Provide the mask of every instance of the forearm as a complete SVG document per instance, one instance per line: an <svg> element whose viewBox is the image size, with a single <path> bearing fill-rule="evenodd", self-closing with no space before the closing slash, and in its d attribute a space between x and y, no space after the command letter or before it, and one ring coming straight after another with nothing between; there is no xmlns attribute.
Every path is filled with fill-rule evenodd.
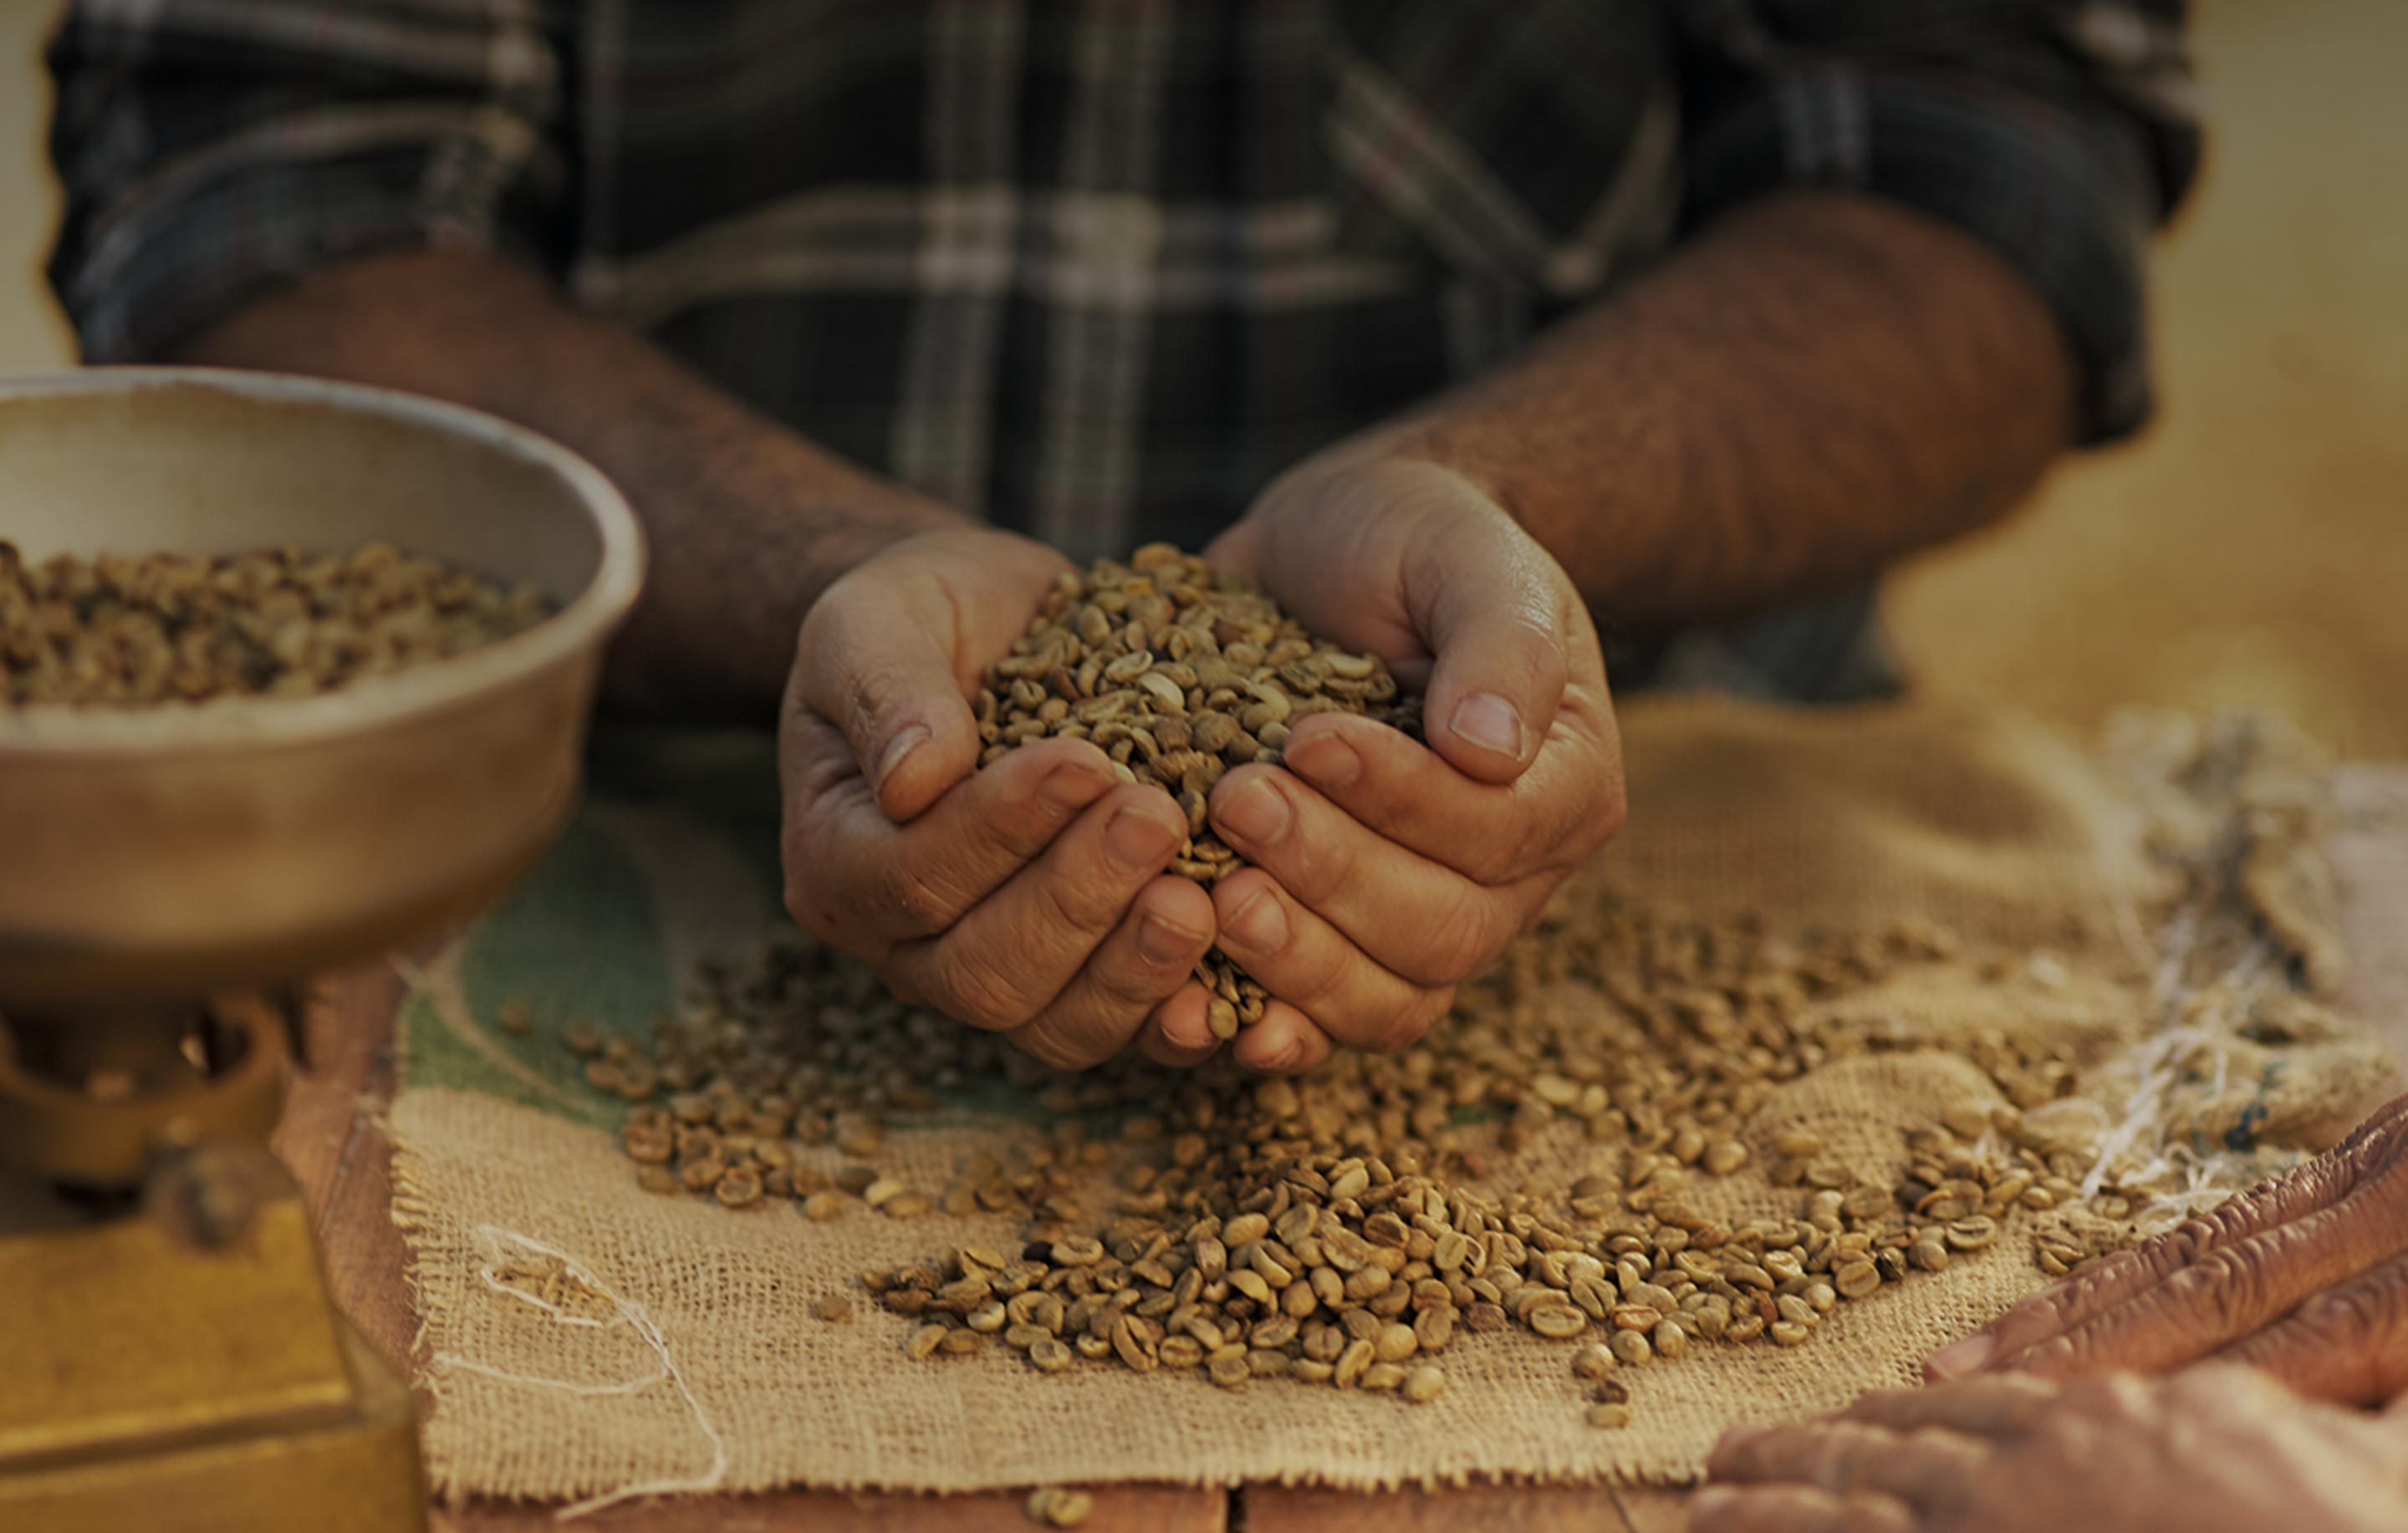
<svg viewBox="0 0 2408 1533"><path fill-rule="evenodd" d="M297 372L390 387L466 404L524 424L588 456L626 494L648 531L652 565L645 596L612 655L609 686L616 702L660 710L772 716L786 678L801 617L824 587L864 556L900 537L964 521L939 504L810 444L695 375L628 329L570 309L535 275L494 255L413 251L340 264L241 310L180 349L179 362Z"/></svg>
<svg viewBox="0 0 2408 1533"><path fill-rule="evenodd" d="M2071 436L2074 365L2050 310L2010 267L1966 236L1905 209L1836 195L1793 195L1728 218L1634 286L1566 321L1512 363L1374 437L1383 451L1442 464L1484 488L1557 557L1604 621L1637 629L1729 615L1848 584L1912 549L1940 541L1998 516L2031 487Z"/></svg>

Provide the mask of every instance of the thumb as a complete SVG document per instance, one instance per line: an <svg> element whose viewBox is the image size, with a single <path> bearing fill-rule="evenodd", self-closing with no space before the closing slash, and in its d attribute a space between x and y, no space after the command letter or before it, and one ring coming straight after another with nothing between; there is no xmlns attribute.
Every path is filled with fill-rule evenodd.
<svg viewBox="0 0 2408 1533"><path fill-rule="evenodd" d="M882 814L896 824L911 820L975 769L982 742L953 663L953 613L950 603L882 580L833 585L814 605L799 636L796 678L802 704L841 730Z"/></svg>
<svg viewBox="0 0 2408 1533"><path fill-rule="evenodd" d="M1502 512L1467 488L1467 504L1451 509L1440 536L1424 539L1405 563L1404 594L1408 614L1436 658L1425 696L1425 738L1435 751L1465 775L1491 782L1511 782L1530 766L1553 724L1567 683L1571 592L1555 563Z"/></svg>

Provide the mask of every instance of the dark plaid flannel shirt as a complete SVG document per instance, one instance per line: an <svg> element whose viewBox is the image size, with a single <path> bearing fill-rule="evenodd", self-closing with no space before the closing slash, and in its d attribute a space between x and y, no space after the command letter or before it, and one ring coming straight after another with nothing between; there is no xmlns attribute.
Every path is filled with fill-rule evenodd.
<svg viewBox="0 0 2408 1533"><path fill-rule="evenodd" d="M1612 288L1720 211L1787 186L1851 188L1904 202L1959 225L2013 262L2054 308L2085 365L2087 436L2123 435L2147 413L2140 252L2190 180L2198 150L2176 0L79 0L49 51L59 92L52 146L69 200L50 273L93 362L148 360L274 284L345 254L412 245L501 249L542 266L588 309L625 318L729 389L828 447L1082 559L1158 537L1200 545L1283 466L1496 362L1557 316ZM1619 650L1616 679L1827 698L1880 690L1886 679L1870 594Z"/></svg>

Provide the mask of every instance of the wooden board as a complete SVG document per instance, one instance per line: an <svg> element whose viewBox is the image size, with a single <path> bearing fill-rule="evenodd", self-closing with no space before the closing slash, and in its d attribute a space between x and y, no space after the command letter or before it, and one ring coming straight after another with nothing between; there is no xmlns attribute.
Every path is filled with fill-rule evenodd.
<svg viewBox="0 0 2408 1533"><path fill-rule="evenodd" d="M1511 1529L1517 1533L1641 1533L1623 1510L1630 1492L1611 1489L1555 1486L1498 1486L1374 1494L1351 1493L1313 1487L1290 1488L1254 1486L1244 1492L1244 1533L1322 1533L1333 1529L1376 1529L1380 1533L1462 1533L1466 1529ZM1681 1521L1643 1525L1643 1533L1686 1525L1677 1493L1656 1493Z"/></svg>
<svg viewBox="0 0 2408 1533"><path fill-rule="evenodd" d="M602 1533L779 1533L807 1529L820 1533L1026 1533L1033 1527L1018 1493L936 1497L790 1493L768 1496L676 1499L610 1508L565 1526ZM1080 1528L1084 1533L1218 1533L1226 1526L1227 1497L1220 1493L1163 1487L1123 1486L1095 1490L1095 1510ZM430 1533L560 1533L564 1527L552 1506L477 1503L458 1512L437 1511Z"/></svg>
<svg viewBox="0 0 2408 1533"><path fill-rule="evenodd" d="M307 1010L308 1071L296 1082L273 1143L317 1211L317 1232L335 1302L386 1357L406 1367L416 1330L406 1288L402 1238L390 1218L390 1148L380 1123L394 1085L392 1030L402 985L382 965L323 983ZM1250 1533L1455 1533L1483 1529L1684 1533L1684 1493L1663 1488L1487 1487L1365 1496L1313 1488L1249 1487L1239 1496L1171 1486L1096 1487L1093 1533L1222 1533L1236 1522ZM2408 768L2345 768L2339 782L2345 827L2331 850L2352 967L2344 1006L2373 1023L2408 1062ZM857 1533L907 1528L946 1533L1030 1528L1017 1493L949 1497L796 1494L674 1499L612 1508L582 1523L599 1533ZM550 1506L480 1502L435 1513L435 1533L531 1533L558 1526Z"/></svg>

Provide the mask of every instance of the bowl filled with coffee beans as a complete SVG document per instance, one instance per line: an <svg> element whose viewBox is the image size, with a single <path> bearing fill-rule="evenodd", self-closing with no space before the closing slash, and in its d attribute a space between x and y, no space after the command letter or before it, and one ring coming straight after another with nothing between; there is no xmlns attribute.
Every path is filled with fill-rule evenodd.
<svg viewBox="0 0 2408 1533"><path fill-rule="evenodd" d="M476 910L527 867L566 821L605 641L636 600L644 557L635 519L599 471L557 446L497 419L408 395L308 380L202 369L109 368L0 383L0 1005L128 1003L303 973L408 941Z"/></svg>

